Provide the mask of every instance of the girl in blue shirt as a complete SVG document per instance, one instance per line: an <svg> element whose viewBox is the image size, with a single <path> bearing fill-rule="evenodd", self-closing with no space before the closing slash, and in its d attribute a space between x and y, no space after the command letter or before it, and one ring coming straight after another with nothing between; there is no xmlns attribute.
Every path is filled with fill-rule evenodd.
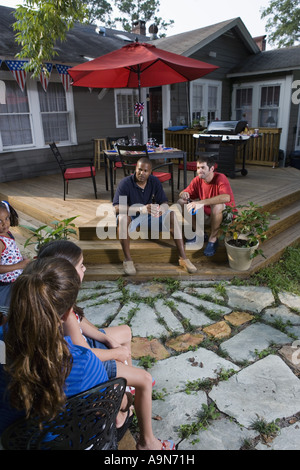
<svg viewBox="0 0 300 470"><path fill-rule="evenodd" d="M109 379L101 361L89 350L73 344L70 338L64 338L62 324L72 310L80 285L80 279L74 267L66 259L40 259L30 263L13 285L12 299L7 323L0 330L0 340L5 340L5 364L0 365L0 434L10 424L21 416L38 416L41 421L48 420L56 416L68 397L88 389Z"/></svg>

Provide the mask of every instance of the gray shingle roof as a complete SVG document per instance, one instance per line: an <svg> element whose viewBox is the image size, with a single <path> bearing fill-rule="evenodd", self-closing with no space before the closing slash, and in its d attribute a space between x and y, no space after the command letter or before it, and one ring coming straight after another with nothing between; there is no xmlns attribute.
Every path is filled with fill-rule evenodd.
<svg viewBox="0 0 300 470"><path fill-rule="evenodd" d="M87 59L83 59L86 55L91 58L95 58L117 49L128 43L128 40L134 41L136 37L142 42L148 41L149 37L107 28L103 28L104 33L100 34L96 31L96 25L75 24L75 26L68 32L66 41L62 42L58 41L55 48L58 53L52 60L73 64L81 63ZM15 34L12 27L15 20L13 13L14 9L6 7L0 6L0 58L12 58L20 49L13 38Z"/></svg>
<svg viewBox="0 0 300 470"><path fill-rule="evenodd" d="M298 69L300 68L300 46L295 46L286 48L276 49L268 51L264 51L249 57L238 66L231 70L229 76L249 75L256 73L264 73L278 71L284 71Z"/></svg>
<svg viewBox="0 0 300 470"><path fill-rule="evenodd" d="M233 28L236 28L242 41L246 44L251 53L256 53L260 50L248 31L240 18L234 18L221 22L194 30L155 40L155 42L150 41L158 47L171 52L189 56L205 45Z"/></svg>

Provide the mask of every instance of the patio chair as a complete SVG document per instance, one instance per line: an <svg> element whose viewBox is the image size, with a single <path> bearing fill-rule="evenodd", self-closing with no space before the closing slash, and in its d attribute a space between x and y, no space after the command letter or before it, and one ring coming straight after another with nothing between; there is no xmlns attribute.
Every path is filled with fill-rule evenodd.
<svg viewBox="0 0 300 470"><path fill-rule="evenodd" d="M22 418L11 425L2 433L1 440L2 445L5 450L109 450L118 448L117 435L115 422L126 387L126 380L122 378L115 378L74 396L68 399L62 411L52 420L43 424L42 429L37 419L32 418L28 419Z"/></svg>
<svg viewBox="0 0 300 470"><path fill-rule="evenodd" d="M219 158L219 148L222 141L222 136L211 136L203 138L204 139L199 138L197 147L196 152L196 157L205 156L215 157L217 161ZM187 162L186 167L187 171L194 171L194 177L196 176L197 166L197 161ZM180 173L184 168L184 164L178 164L178 176L177 189L179 189L180 183ZM214 168L217 169L217 162Z"/></svg>
<svg viewBox="0 0 300 470"><path fill-rule="evenodd" d="M58 164L61 170L63 178L64 186L64 201L67 193L68 195L68 184L70 180L80 179L87 178L92 178L94 190L95 197L97 200L97 192L96 181L95 177L96 171L93 162L93 158L86 158L71 160L64 160L61 155L55 143L49 144L49 145Z"/></svg>
<svg viewBox="0 0 300 470"><path fill-rule="evenodd" d="M115 147L115 145L123 145L121 144L128 145L129 143L129 138L127 134L126 136L116 137L107 137L107 148L110 149L114 149ZM122 169L122 162L118 161L120 162L116 162L115 161L113 170L114 174L114 185L116 182L116 172L118 169Z"/></svg>
<svg viewBox="0 0 300 470"><path fill-rule="evenodd" d="M124 177L130 175L128 174L134 173L137 161L143 157L148 157L148 153L146 145L135 145L137 146L119 145L117 143L117 149L119 154L120 162L120 167L123 169ZM125 154L128 152L136 152L133 154Z"/></svg>
<svg viewBox="0 0 300 470"><path fill-rule="evenodd" d="M125 146L117 145L119 156L123 166L124 176L127 176L129 173L134 171L137 162L140 158L144 156L149 157L147 147L146 145L130 146ZM152 174L158 178L161 183L169 181L171 185L172 203L174 202L174 196L173 173L173 162L165 162L156 166L152 166ZM168 172L156 171L157 169L168 166ZM133 155L124 155L124 152L137 152ZM153 159L152 162L153 165Z"/></svg>

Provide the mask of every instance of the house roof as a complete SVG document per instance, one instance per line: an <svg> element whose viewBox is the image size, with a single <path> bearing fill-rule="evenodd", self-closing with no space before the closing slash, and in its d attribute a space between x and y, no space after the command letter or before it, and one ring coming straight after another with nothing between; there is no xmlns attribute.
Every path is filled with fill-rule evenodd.
<svg viewBox="0 0 300 470"><path fill-rule="evenodd" d="M206 45L232 29L235 29L236 33L245 44L250 53L258 53L259 49L256 43L251 36L244 24L240 18L234 18L216 24L167 37L161 38L151 42L160 48L168 51L186 56L190 56L195 52Z"/></svg>
<svg viewBox="0 0 300 470"><path fill-rule="evenodd" d="M300 46L293 46L295 47L290 47L264 51L249 57L236 67L231 70L229 77L236 77L246 75L256 75L262 73L287 71L291 71L300 68Z"/></svg>
<svg viewBox="0 0 300 470"><path fill-rule="evenodd" d="M133 41L137 38L142 42L148 41L149 37L142 35L117 30L88 24L81 24L77 23L67 34L67 40L62 42L57 41L55 48L58 54L52 59L61 62L73 64L81 63L89 59L85 57L95 58L117 49L128 43L128 41ZM0 6L0 55L1 59L14 57L20 51L20 47L15 41L15 33L11 25L16 21L13 14L16 9Z"/></svg>

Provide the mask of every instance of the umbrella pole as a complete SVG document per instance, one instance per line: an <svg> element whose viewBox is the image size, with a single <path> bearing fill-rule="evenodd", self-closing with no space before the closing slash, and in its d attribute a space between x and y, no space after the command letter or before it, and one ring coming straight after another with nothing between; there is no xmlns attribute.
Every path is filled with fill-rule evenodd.
<svg viewBox="0 0 300 470"><path fill-rule="evenodd" d="M142 112L141 112L139 116L140 130L140 140L141 146L143 143L143 122L144 120ZM141 103L141 90L140 73L140 67L138 64L138 87L139 103Z"/></svg>

